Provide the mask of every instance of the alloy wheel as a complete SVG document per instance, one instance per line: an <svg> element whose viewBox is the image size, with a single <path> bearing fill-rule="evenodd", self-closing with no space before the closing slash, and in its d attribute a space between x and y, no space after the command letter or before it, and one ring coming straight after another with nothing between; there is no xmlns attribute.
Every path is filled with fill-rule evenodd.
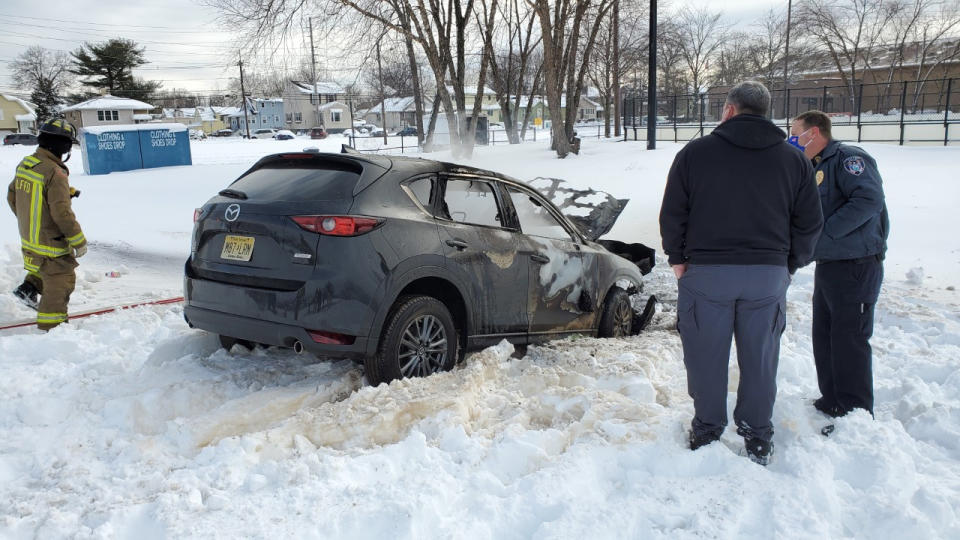
<svg viewBox="0 0 960 540"><path fill-rule="evenodd" d="M448 350L446 332L443 325L439 319L432 315L423 315L412 320L402 334L398 349L398 356L401 372L404 377L426 376L441 370L445 364Z"/></svg>

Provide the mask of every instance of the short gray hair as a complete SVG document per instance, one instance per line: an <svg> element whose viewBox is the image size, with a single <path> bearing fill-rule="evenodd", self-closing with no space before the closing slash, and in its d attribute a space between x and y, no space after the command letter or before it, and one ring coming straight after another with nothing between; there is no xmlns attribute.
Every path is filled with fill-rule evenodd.
<svg viewBox="0 0 960 540"><path fill-rule="evenodd" d="M769 90L760 82L751 80L742 82L733 87L728 93L726 97L726 103L733 105L739 113L766 116L770 108L771 98Z"/></svg>

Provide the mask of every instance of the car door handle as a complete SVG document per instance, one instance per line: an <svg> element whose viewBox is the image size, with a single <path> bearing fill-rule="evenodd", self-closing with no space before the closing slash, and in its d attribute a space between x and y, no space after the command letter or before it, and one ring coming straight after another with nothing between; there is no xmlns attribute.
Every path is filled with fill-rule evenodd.
<svg viewBox="0 0 960 540"><path fill-rule="evenodd" d="M532 260L538 263L545 264L550 262L550 258L548 256L541 254L532 254L530 257Z"/></svg>
<svg viewBox="0 0 960 540"><path fill-rule="evenodd" d="M456 248L458 250L462 250L466 249L469 245L467 242L460 240L452 239L445 242L448 246Z"/></svg>

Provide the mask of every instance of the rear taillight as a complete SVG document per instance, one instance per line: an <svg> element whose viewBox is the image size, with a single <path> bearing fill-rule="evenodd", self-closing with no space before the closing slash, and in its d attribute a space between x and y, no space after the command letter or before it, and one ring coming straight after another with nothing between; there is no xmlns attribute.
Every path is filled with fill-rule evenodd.
<svg viewBox="0 0 960 540"><path fill-rule="evenodd" d="M307 330L308 334L314 342L323 344L334 345L352 345L355 341L355 336L348 335L316 330Z"/></svg>
<svg viewBox="0 0 960 540"><path fill-rule="evenodd" d="M199 221L199 220L202 216L204 211L203 208L196 208L194 211L193 218L193 222L195 223Z"/></svg>
<svg viewBox="0 0 960 540"><path fill-rule="evenodd" d="M305 230L325 235L338 236L357 236L368 232L374 229L384 221L382 218L375 218L356 216L291 216L292 220Z"/></svg>

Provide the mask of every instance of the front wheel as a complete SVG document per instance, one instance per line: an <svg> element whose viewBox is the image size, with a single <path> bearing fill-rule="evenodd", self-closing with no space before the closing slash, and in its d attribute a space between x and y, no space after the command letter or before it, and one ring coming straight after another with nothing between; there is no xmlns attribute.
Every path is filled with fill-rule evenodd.
<svg viewBox="0 0 960 540"><path fill-rule="evenodd" d="M601 314L599 329L598 333L599 337L625 337L632 334L633 319L634 313L627 292L616 286L608 295Z"/></svg>
<svg viewBox="0 0 960 540"><path fill-rule="evenodd" d="M427 296L405 296L398 300L387 319L377 355L365 361L365 373L369 383L374 386L400 378L426 376L437 372L450 370L456 362L459 350L459 341L452 315L446 306L437 299Z"/></svg>

